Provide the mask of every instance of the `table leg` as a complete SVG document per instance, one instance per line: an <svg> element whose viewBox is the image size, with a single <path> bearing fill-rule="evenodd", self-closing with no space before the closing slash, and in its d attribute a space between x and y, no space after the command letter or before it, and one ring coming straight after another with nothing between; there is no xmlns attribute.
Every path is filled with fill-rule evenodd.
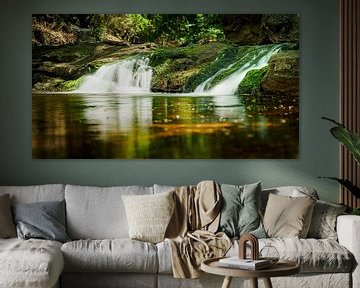
<svg viewBox="0 0 360 288"><path fill-rule="evenodd" d="M251 278L252 283L252 287L254 288L258 288L258 279L256 278Z"/></svg>
<svg viewBox="0 0 360 288"><path fill-rule="evenodd" d="M273 288L270 278L266 277L267 278L263 278L265 286L265 288Z"/></svg>
<svg viewBox="0 0 360 288"><path fill-rule="evenodd" d="M231 280L232 282L232 277L230 276L225 276L222 286L222 288L230 288Z"/></svg>

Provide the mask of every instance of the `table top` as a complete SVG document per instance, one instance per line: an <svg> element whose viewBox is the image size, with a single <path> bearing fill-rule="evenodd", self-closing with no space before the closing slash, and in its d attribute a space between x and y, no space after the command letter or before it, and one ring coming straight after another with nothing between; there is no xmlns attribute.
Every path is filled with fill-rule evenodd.
<svg viewBox="0 0 360 288"><path fill-rule="evenodd" d="M218 260L224 257L218 258L212 258L204 260L201 265L201 270L202 270L208 273L225 276L238 277L252 278L273 277L286 276L295 274L300 272L300 266L294 262L286 260L280 260L275 264L274 264L268 268L257 270L249 270L234 268L225 267L219 266Z"/></svg>

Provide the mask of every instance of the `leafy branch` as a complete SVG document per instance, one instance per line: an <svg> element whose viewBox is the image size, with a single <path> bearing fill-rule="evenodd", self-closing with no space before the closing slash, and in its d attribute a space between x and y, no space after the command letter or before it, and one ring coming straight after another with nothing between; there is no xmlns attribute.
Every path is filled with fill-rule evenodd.
<svg viewBox="0 0 360 288"><path fill-rule="evenodd" d="M342 124L332 119L326 117L322 117L322 119L327 120L337 125L329 130L335 139L336 138L339 142L343 144L346 149L352 154L356 162L360 165L360 136L353 132L349 130ZM360 188L355 185L349 180L345 179L341 179L334 177L318 177L321 178L325 178L330 179L336 181L342 185L352 193L356 198L360 198Z"/></svg>

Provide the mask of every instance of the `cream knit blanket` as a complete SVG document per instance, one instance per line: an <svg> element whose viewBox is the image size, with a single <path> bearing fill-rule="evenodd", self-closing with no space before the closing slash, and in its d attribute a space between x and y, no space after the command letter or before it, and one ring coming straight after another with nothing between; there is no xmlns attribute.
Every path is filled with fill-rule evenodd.
<svg viewBox="0 0 360 288"><path fill-rule="evenodd" d="M201 181L196 187L192 186L183 186L175 189L175 211L166 231L165 236L170 245L172 253L172 262L173 274L175 278L198 278L202 273L200 266L202 261L209 258L224 256L231 246L231 242L224 232L220 232L216 233L219 223L221 204L221 191L219 185L212 181Z"/></svg>

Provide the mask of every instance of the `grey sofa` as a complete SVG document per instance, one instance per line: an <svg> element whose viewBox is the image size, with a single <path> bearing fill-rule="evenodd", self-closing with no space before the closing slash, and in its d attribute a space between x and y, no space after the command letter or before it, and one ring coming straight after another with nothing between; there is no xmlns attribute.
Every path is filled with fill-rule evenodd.
<svg viewBox="0 0 360 288"><path fill-rule="evenodd" d="M73 240L64 244L54 241L36 239L22 240L17 238L0 239L0 288L21 287L87 287L124 287L128 288L135 287L221 287L222 277L207 274L197 279L174 279L172 275L171 252L169 245L165 241L155 244L128 239L128 225L122 195L133 195L154 194L169 191L175 187L155 185L151 187L135 186L99 187L54 184L50 185L24 186L0 186L0 195L10 194L12 203L23 203L65 200L66 208L67 234ZM274 238L260 239L260 247L270 244L276 247L281 257L297 261L301 266L301 273L290 277L281 277L272 279L274 287L360 287L360 271L357 264L360 259L360 216L342 215L337 217L337 225L338 241L327 239L312 239ZM293 192L292 186L263 190L264 206L269 192L290 196ZM246 287L251 283L244 279L234 279L233 286L242 284ZM238 247L235 241L232 247L227 255L236 255ZM306 188L296 187L301 190ZM316 191L310 191L316 195Z"/></svg>

